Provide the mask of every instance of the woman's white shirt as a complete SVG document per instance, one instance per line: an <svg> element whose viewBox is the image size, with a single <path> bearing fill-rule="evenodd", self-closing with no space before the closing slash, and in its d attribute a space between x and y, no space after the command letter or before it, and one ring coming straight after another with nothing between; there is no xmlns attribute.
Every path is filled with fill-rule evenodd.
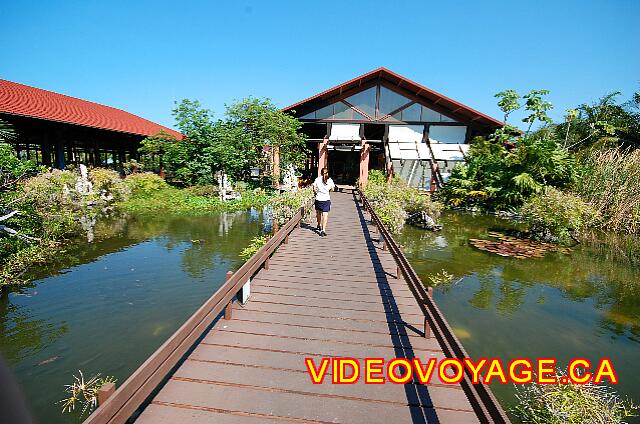
<svg viewBox="0 0 640 424"><path fill-rule="evenodd" d="M322 176L318 176L314 182L314 187L315 185L317 191L315 199L319 201L326 201L330 200L330 190L334 188L335 184L331 178L328 178L326 183L324 182Z"/></svg>

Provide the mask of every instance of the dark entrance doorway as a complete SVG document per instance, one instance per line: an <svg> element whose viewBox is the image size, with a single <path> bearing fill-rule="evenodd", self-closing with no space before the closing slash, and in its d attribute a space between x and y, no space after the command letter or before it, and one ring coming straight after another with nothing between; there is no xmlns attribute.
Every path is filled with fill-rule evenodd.
<svg viewBox="0 0 640 424"><path fill-rule="evenodd" d="M337 185L351 185L355 186L359 176L360 158L360 151L347 151L329 150L328 161L329 175Z"/></svg>

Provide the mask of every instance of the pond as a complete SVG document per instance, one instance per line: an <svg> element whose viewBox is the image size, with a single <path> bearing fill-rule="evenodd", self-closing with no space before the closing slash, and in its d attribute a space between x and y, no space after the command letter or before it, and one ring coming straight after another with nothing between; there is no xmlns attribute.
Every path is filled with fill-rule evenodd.
<svg viewBox="0 0 640 424"><path fill-rule="evenodd" d="M611 359L620 380L616 388L619 394L640 401L640 267L630 259L622 245L604 246L594 243L578 245L569 253L549 253L543 258L520 259L504 257L478 250L468 244L469 237L488 239L488 229L513 227L510 222L493 216L445 213L441 220L444 226L443 232L433 233L407 226L398 240L421 279L426 282L429 276L444 270L455 277L452 286L434 289L434 298L471 358L494 357L509 360L518 357L556 357L564 366L570 358L585 357L592 361L607 357ZM515 404L514 386L492 384L492 390L505 408Z"/></svg>
<svg viewBox="0 0 640 424"><path fill-rule="evenodd" d="M101 229L110 236L99 242L82 243L64 253L62 260L42 271L29 286L0 296L0 351L16 374L38 423L77 423L75 416L61 414L61 407L54 403L65 396L63 386L73 381L72 375L80 368L87 377L97 373L115 376L120 384L158 347L223 283L228 270L237 268L241 263L237 254L263 229L265 221L262 213L254 210L199 217L143 216L114 219Z"/></svg>

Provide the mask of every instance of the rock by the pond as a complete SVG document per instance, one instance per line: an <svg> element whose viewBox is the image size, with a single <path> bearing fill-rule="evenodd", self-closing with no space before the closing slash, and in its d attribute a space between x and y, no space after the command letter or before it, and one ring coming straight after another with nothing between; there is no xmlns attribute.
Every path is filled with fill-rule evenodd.
<svg viewBox="0 0 640 424"><path fill-rule="evenodd" d="M410 215L407 219L407 223L418 227L432 231L439 231L442 229L442 225L437 224L426 212L417 212Z"/></svg>

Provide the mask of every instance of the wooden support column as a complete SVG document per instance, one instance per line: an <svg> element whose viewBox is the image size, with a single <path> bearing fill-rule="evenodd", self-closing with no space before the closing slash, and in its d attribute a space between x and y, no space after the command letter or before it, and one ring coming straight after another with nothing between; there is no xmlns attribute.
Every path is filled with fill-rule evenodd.
<svg viewBox="0 0 640 424"><path fill-rule="evenodd" d="M116 389L116 384L114 383L107 383L103 385L102 385L98 391L98 405L102 405L115 393Z"/></svg>
<svg viewBox="0 0 640 424"><path fill-rule="evenodd" d="M65 168L65 160L64 145L63 141L58 134L55 141L55 168L62 170Z"/></svg>
<svg viewBox="0 0 640 424"><path fill-rule="evenodd" d="M319 145L318 150L319 148L318 174L318 176L321 176L321 170L328 167L328 148L329 138L325 135L324 139Z"/></svg>
<svg viewBox="0 0 640 424"><path fill-rule="evenodd" d="M362 146L360 158L360 173L359 180L360 188L364 190L368 183L369 158L370 154L370 145L363 138L361 146Z"/></svg>
<svg viewBox="0 0 640 424"><path fill-rule="evenodd" d="M272 183L273 187L278 188L280 185L280 157L279 146L274 145L272 148Z"/></svg>
<svg viewBox="0 0 640 424"><path fill-rule="evenodd" d="M230 300L228 304L226 305L224 315L224 319L229 321L232 317L232 306L233 300ZM228 271L226 275L226 281L227 281L232 277L233 273L232 271Z"/></svg>
<svg viewBox="0 0 640 424"><path fill-rule="evenodd" d="M424 318L423 331L423 333L425 338L430 338L431 336L431 331L426 315Z"/></svg>

